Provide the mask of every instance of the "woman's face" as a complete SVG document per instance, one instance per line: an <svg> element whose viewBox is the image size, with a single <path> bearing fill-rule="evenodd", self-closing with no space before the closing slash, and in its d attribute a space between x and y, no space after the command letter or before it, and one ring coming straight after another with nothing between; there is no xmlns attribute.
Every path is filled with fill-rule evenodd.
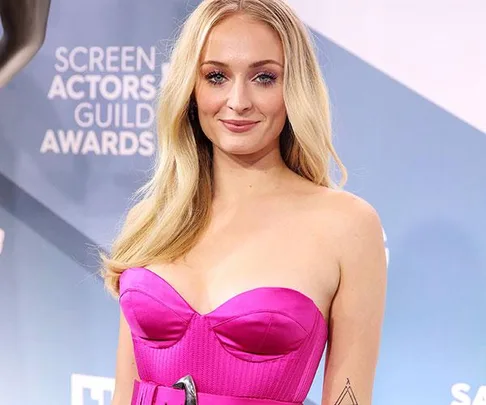
<svg viewBox="0 0 486 405"><path fill-rule="evenodd" d="M228 154L243 155L272 150L279 147L279 136L286 121L286 112L283 95L284 54L278 35L265 23L255 21L244 15L235 15L224 20L211 30L201 56L195 94L200 124L205 134L212 142L215 147Z"/></svg>

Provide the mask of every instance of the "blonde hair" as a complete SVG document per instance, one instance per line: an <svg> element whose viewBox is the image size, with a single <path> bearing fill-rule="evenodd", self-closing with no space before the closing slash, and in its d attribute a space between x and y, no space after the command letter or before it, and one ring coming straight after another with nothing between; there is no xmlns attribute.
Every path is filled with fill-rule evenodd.
<svg viewBox="0 0 486 405"><path fill-rule="evenodd" d="M182 256L192 248L208 224L210 219L213 186L212 181L212 145L204 135L198 123L191 120L189 115L190 103L197 77L199 59L209 33L213 27L226 18L237 13L245 14L272 27L279 36L283 45L285 59L284 74L284 96L287 114L287 121L280 137L281 154L287 166L296 173L316 184L332 188L342 187L347 179L347 173L332 144L329 97L308 31L289 6L282 0L204 0L193 12L186 21L172 51L168 75L159 93L157 112L158 154L153 176L135 195L142 199L129 213L123 228L113 243L110 257L101 253L102 271L106 286L113 295L119 295L119 278L124 269L147 265L156 261L170 262ZM337 164L341 172L341 183L338 187L329 176L331 156Z"/></svg>

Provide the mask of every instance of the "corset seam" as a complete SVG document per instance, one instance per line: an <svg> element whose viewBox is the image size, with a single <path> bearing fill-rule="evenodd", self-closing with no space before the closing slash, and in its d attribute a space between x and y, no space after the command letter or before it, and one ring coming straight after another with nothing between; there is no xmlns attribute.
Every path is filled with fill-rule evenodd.
<svg viewBox="0 0 486 405"><path fill-rule="evenodd" d="M250 312L240 315L234 315L227 319L223 320L219 322L214 325L211 325L212 329L220 326L235 319L236 319L249 315L261 313L265 313L278 314L290 319L294 322L299 325L299 327L307 334L305 335L309 335L310 333L301 323L294 318L290 316L282 311L278 310L271 310L267 309L263 310L261 309L257 309ZM311 330L311 332L313 327L312 325Z"/></svg>
<svg viewBox="0 0 486 405"><path fill-rule="evenodd" d="M296 391L295 396L291 399L294 401L296 400L296 396L299 395L303 387L305 380L306 380L308 371L311 364L309 361L306 364L306 366L301 375L301 378ZM316 311L313 327L311 332L308 337L310 340L310 337L315 335L317 332L317 328L319 324L319 315ZM312 347L311 353L309 354L309 358L313 358L313 354L316 352L317 348L317 344L314 344ZM315 341L319 341L320 336L316 338L318 339L312 339ZM321 359L322 358L319 358L319 363ZM327 330L326 333L327 335Z"/></svg>
<svg viewBox="0 0 486 405"><path fill-rule="evenodd" d="M130 288L125 289L123 293L120 296L120 300L126 293L131 292L137 292L151 298L152 299L163 306L168 309L172 312L186 324L189 324L190 320L189 321L185 319L172 308L168 305L166 304L158 298L152 295L151 294L137 288L132 287L128 287ZM194 315L195 314L191 315L191 320ZM133 310L132 308L132 313L134 313Z"/></svg>

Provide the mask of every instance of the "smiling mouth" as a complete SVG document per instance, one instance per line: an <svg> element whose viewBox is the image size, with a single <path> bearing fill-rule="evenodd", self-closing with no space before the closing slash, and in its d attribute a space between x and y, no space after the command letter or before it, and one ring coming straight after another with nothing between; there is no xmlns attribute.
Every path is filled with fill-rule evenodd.
<svg viewBox="0 0 486 405"><path fill-rule="evenodd" d="M248 121L226 120L221 120L224 126L232 132L237 133L241 133L246 132L250 130L256 126L259 122L260 121Z"/></svg>

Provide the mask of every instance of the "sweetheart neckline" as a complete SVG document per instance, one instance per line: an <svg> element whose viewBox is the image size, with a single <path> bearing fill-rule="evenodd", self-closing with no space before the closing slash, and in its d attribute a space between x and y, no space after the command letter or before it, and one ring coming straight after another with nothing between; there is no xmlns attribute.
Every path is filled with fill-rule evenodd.
<svg viewBox="0 0 486 405"><path fill-rule="evenodd" d="M183 297L175 287L159 274L143 266L141 267L132 267L125 270L142 270L152 275L156 278L160 280L176 294L193 313L202 318L209 317L237 298L256 291L265 290L281 290L290 291L297 294L310 302L318 313L323 321L327 324L326 318L313 299L304 293L296 289L290 287L276 286L261 286L240 292L222 303L210 311L204 314L193 308L191 304Z"/></svg>

